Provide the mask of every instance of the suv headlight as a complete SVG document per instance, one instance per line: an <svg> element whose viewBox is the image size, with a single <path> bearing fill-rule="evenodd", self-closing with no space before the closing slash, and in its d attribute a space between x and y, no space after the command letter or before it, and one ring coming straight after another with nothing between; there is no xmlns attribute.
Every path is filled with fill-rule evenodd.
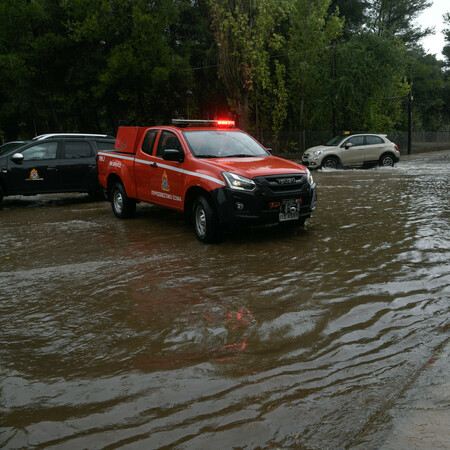
<svg viewBox="0 0 450 450"><path fill-rule="evenodd" d="M314 182L311 172L307 169L306 168L307 172L307 176L308 182L311 186L312 184L313 186Z"/></svg>
<svg viewBox="0 0 450 450"><path fill-rule="evenodd" d="M313 157L314 156L316 157L322 154L324 152L321 150L317 150L319 151L314 151L313 153Z"/></svg>
<svg viewBox="0 0 450 450"><path fill-rule="evenodd" d="M229 188L236 190L251 191L255 189L256 187L255 183L251 179L238 175L234 173L226 172L222 172L222 175L226 182Z"/></svg>

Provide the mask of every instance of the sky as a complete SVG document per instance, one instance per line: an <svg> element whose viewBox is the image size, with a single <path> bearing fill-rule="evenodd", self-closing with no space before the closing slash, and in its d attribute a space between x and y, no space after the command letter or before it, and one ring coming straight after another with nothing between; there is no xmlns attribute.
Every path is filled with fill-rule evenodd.
<svg viewBox="0 0 450 450"><path fill-rule="evenodd" d="M443 59L442 50L445 44L444 37L442 31L444 27L443 14L450 11L450 4L449 0L433 0L433 5L425 10L418 18L416 22L424 28L429 27L435 27L435 34L425 38L422 40L422 44L427 53L436 54L438 59Z"/></svg>

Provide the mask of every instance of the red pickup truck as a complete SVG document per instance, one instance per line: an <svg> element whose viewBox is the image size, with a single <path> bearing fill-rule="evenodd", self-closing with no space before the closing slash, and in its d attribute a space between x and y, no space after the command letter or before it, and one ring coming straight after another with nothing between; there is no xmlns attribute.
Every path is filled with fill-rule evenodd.
<svg viewBox="0 0 450 450"><path fill-rule="evenodd" d="M234 127L234 123L229 121L188 121L178 120L171 126L141 127L119 127L113 151L102 151L98 153L98 167L99 181L111 203L114 214L120 218L128 218L134 214L137 202L142 201L174 209L184 213L187 220L194 225L196 236L201 242L210 243L219 241L224 228L234 229L245 225L279 223L288 223L302 226L316 206L316 186L308 169L299 164L276 157L248 134Z"/></svg>

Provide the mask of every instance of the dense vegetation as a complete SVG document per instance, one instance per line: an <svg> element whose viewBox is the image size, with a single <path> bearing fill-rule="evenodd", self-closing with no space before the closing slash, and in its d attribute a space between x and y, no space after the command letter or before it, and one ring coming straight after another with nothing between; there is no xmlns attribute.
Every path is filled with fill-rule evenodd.
<svg viewBox="0 0 450 450"><path fill-rule="evenodd" d="M450 34L448 30L443 62L424 52L419 39L431 31L414 26L414 18L430 4L428 0L89 0L0 0L0 140L23 138L50 131L115 132L119 123L146 125L169 123L173 117L205 118L236 117L240 126L263 138L276 137L280 132L325 131L328 135L341 130L386 132L407 129L407 105L412 96L414 129L447 130L450 122L450 88L447 68L450 64ZM450 16L446 13L446 24L450 26Z"/></svg>

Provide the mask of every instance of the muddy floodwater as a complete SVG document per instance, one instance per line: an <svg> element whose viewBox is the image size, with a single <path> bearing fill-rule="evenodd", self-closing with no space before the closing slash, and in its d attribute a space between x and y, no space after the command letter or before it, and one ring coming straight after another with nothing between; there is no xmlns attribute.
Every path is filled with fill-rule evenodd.
<svg viewBox="0 0 450 450"><path fill-rule="evenodd" d="M202 245L177 213L140 203L134 220L117 220L107 202L90 202L82 195L65 195L6 198L0 214L0 448L90 449L105 448L143 449L162 448L190 449L267 448L407 448L410 435L393 432L399 420L408 420L408 391L427 392L420 381L433 378L437 360L448 349L450 309L450 258L449 201L450 161L448 157L403 160L394 168L326 171L313 173L318 186L318 207L304 229L294 231L274 227L229 234L220 245ZM438 402L432 405L438 413L448 411L448 387L436 383ZM448 431L447 422L432 423L437 441Z"/></svg>

